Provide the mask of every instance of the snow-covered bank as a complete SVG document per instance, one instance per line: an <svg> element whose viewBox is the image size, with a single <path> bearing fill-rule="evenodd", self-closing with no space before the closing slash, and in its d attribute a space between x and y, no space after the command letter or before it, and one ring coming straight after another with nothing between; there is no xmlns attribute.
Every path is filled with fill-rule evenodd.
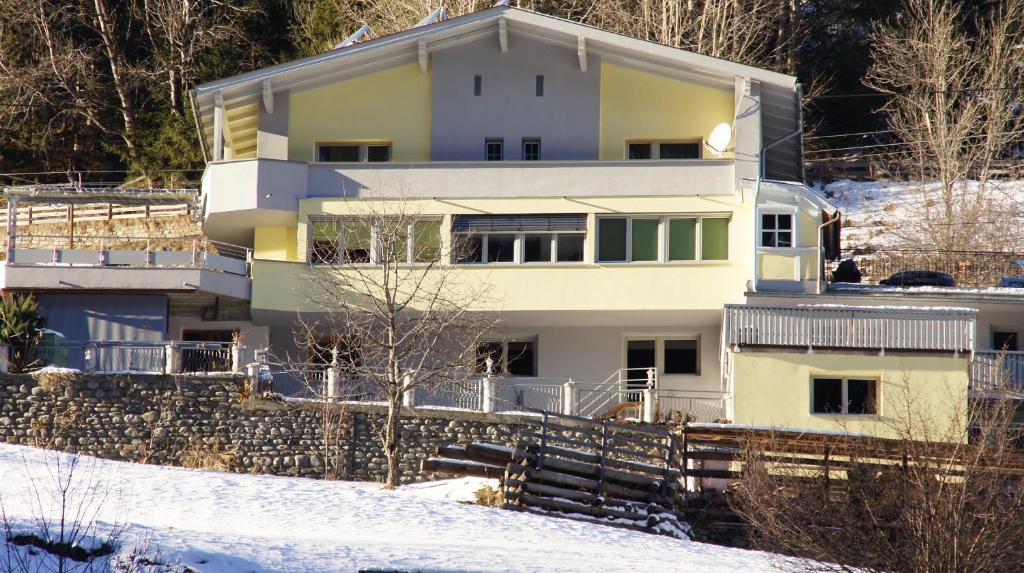
<svg viewBox="0 0 1024 573"><path fill-rule="evenodd" d="M144 539L165 561L180 562L202 573L355 571L366 568L453 572L560 571L602 572L665 571L708 572L769 571L776 558L767 554L679 540L637 532L460 503L485 481L470 479L415 485L388 492L373 484L245 475L98 461L101 469L95 474L112 486L113 495L98 514L100 523L126 522L125 546ZM33 509L32 484L43 485L52 470L55 452L0 444L0 501L9 520L24 528L39 511Z"/></svg>

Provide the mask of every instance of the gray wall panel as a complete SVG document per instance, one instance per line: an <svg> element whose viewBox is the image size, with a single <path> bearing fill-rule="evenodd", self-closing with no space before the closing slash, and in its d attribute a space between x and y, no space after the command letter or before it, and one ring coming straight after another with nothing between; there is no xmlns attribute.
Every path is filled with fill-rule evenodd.
<svg viewBox="0 0 1024 573"><path fill-rule="evenodd" d="M432 53L432 89L431 156L434 161L483 160L486 138L504 138L506 160L521 160L523 138L539 137L542 141L542 160L598 160L600 89L600 60L594 56L588 57L587 72L580 71L576 50L565 47L552 46L510 34L508 52L501 53L496 34L489 38ZM536 75L544 75L544 96L536 97ZM474 75L482 76L481 96L474 96Z"/></svg>
<svg viewBox="0 0 1024 573"><path fill-rule="evenodd" d="M167 301L164 295L41 294L37 296L41 313L47 318L47 327L61 333L69 340L120 340L159 341L164 339L167 323Z"/></svg>

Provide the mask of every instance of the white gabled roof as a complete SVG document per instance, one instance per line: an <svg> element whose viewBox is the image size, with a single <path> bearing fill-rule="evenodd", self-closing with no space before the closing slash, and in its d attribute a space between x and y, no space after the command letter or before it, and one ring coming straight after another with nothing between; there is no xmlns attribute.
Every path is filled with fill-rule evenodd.
<svg viewBox="0 0 1024 573"><path fill-rule="evenodd" d="M795 90L795 77L626 36L568 20L514 7L500 5L473 13L411 28L404 31L340 47L324 53L202 84L191 91L198 122L206 143L212 141L213 106L218 95L223 99L228 120L244 134L246 142L241 146L255 146L255 122L258 116L258 99L269 82L270 90L290 89L299 90L373 72L396 65L418 61L421 45L429 52L494 35L497 42L500 21L509 33L554 44L561 44L575 51L582 42L588 52L600 54L608 59L652 68L732 91L738 76Z"/></svg>

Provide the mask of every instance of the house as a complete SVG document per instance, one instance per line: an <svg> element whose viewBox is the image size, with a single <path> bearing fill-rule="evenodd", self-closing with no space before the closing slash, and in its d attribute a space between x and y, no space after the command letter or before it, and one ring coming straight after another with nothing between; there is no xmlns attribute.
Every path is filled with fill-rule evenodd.
<svg viewBox="0 0 1024 573"><path fill-rule="evenodd" d="M780 310L831 296L826 268L839 255L839 213L828 201L802 184L801 88L794 77L647 42L522 9L502 5L448 20L436 14L407 31L370 39L365 29L329 52L200 85L191 92L207 164L202 183L204 230L211 239L252 247L252 325L266 329L271 355L302 354L292 341L296 317L317 312L303 295L304 271L327 257L372 256L371 238L343 230L373 201L401 201L414 209L431 238L445 253L452 244L471 244L470 252L441 262L493 286L493 300L479 301L475 310L501 313L503 335L481 351L495 357L505 385L539 391L541 408L560 409L567 394L602 393L571 408L577 414L594 415L654 384L663 415L712 420L737 418L815 425L805 418L772 417L751 402L791 401L813 414L806 386L837 363L819 354L781 354L772 368L762 371L750 357L766 359L770 353L741 352L727 329L729 313L747 303ZM956 347L917 357L925 377L943 378L953 390L963 386L972 347ZM896 371L892 357L861 357L857 373ZM920 316L893 318L914 323L931 316L930 328L945 329L945 314L922 310ZM754 381L770 372L780 375L746 396ZM874 391L886 401L888 374ZM277 377L278 389L296 391L283 376ZM846 367L834 377L846 379L854 372ZM571 381L568 390L546 393Z"/></svg>

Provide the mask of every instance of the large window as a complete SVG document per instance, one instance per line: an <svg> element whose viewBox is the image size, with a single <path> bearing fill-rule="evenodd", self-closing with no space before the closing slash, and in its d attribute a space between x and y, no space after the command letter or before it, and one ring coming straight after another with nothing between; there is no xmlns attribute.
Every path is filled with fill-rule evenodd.
<svg viewBox="0 0 1024 573"><path fill-rule="evenodd" d="M441 254L440 220L422 219L407 224L386 220L374 220L363 218L345 218L317 217L310 219L310 236L309 263L316 265L383 263L385 259L399 263L425 263L436 261ZM392 237L392 245L382 245L386 237Z"/></svg>
<svg viewBox="0 0 1024 573"><path fill-rule="evenodd" d="M701 142L675 141L631 141L626 143L627 151L627 159L632 160L648 160L655 159L666 160L701 159Z"/></svg>
<svg viewBox="0 0 1024 573"><path fill-rule="evenodd" d="M626 341L627 388L641 388L646 385L648 368L652 368L664 375L672 376L700 374L700 345L698 336L676 336L632 337Z"/></svg>
<svg viewBox="0 0 1024 573"><path fill-rule="evenodd" d="M317 145L317 161L322 162L389 162L391 158L391 143L330 143Z"/></svg>
<svg viewBox="0 0 1024 573"><path fill-rule="evenodd" d="M816 414L851 415L874 415L878 413L878 381L874 379L829 377L817 377L812 380L812 412Z"/></svg>
<svg viewBox="0 0 1024 573"><path fill-rule="evenodd" d="M583 261L586 223L586 216L578 214L563 215L458 216L453 218L453 262L462 264L475 263L503 263L512 264L535 263L571 263Z"/></svg>
<svg viewBox="0 0 1024 573"><path fill-rule="evenodd" d="M598 217L598 262L659 262L714 261L727 260L729 252L728 241L729 218L719 216L684 216L650 217L641 216L623 217Z"/></svg>
<svg viewBox="0 0 1024 573"><path fill-rule="evenodd" d="M528 340L515 339L504 341L489 341L480 344L477 349L477 371L484 374L487 370L487 363L488 357L492 362L492 374L499 375L533 377L537 377L537 340Z"/></svg>
<svg viewBox="0 0 1024 573"><path fill-rule="evenodd" d="M761 213L761 247L786 248L793 247L793 213Z"/></svg>

